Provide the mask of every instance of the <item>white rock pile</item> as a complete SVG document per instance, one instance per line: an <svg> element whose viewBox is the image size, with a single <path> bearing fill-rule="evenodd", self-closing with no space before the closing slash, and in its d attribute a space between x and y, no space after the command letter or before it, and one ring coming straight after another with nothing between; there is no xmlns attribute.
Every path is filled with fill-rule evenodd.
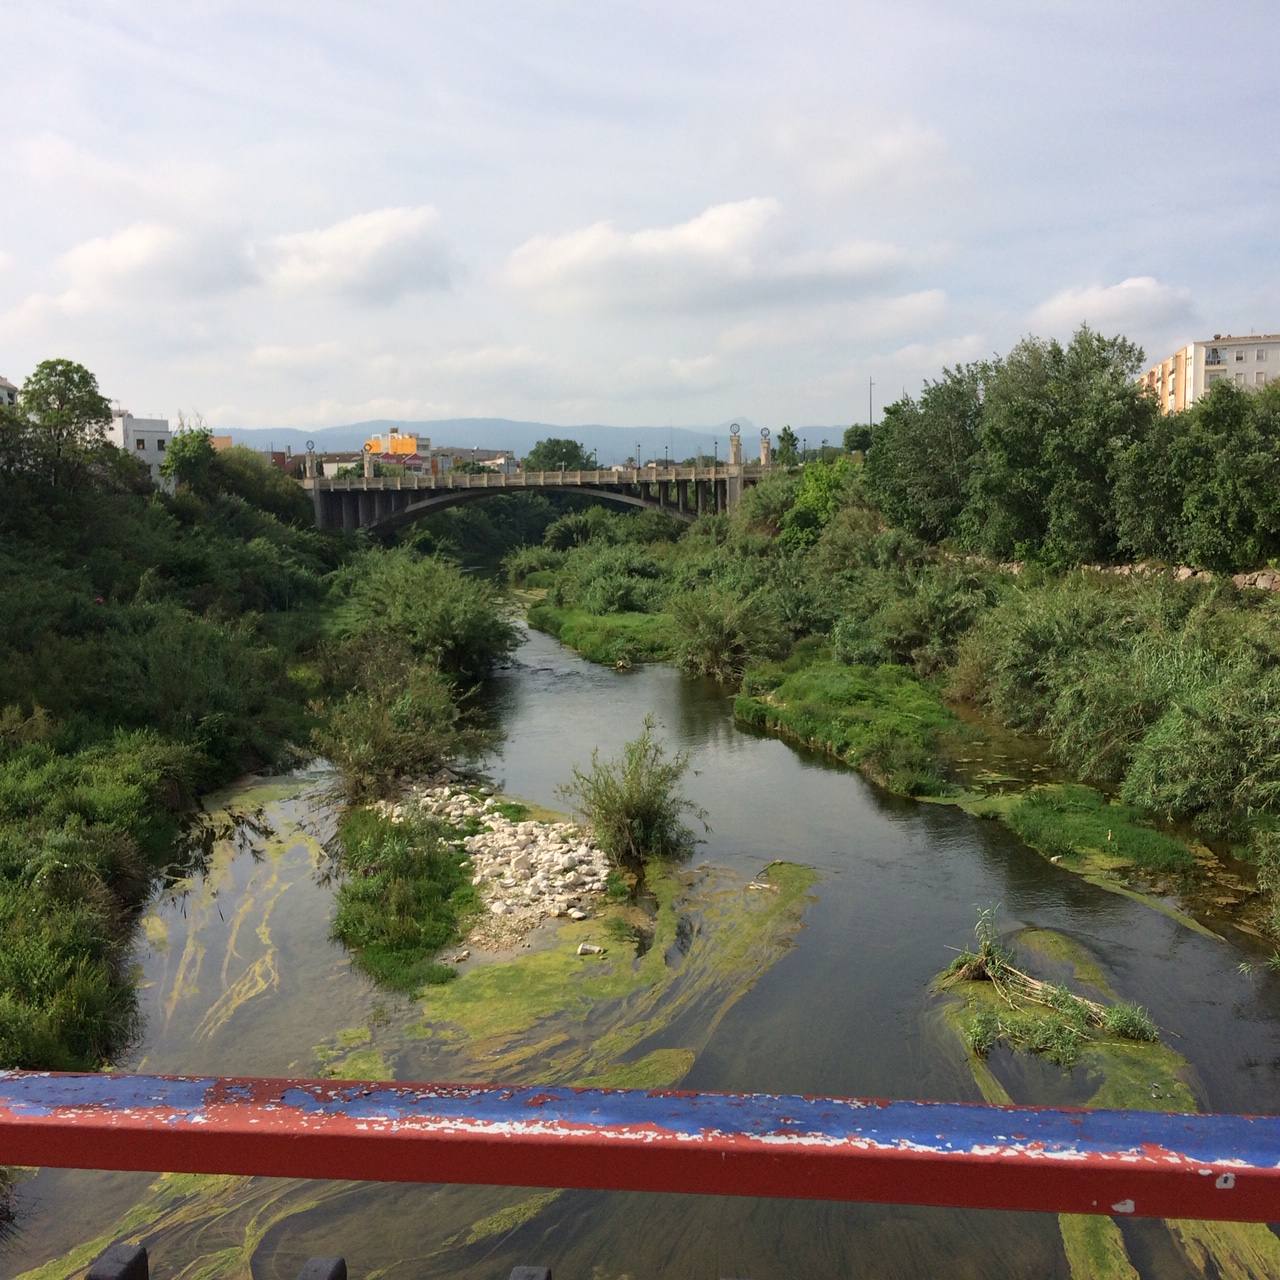
<svg viewBox="0 0 1280 1280"><path fill-rule="evenodd" d="M470 940L481 946L508 946L522 938L545 919L556 916L587 920L604 889L609 866L606 853L591 844L588 833L574 824L511 820L497 810L500 802L491 795L447 785L415 788L410 801L415 807L459 826L476 819L483 829L464 838L463 845L472 862L474 882L485 901L490 917L471 932ZM399 816L392 807L391 817Z"/></svg>

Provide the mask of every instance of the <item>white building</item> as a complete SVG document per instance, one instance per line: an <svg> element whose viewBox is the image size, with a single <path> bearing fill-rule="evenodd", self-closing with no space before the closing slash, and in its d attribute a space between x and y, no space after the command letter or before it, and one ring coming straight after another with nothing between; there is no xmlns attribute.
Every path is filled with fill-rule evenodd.
<svg viewBox="0 0 1280 1280"><path fill-rule="evenodd" d="M125 410L115 410L106 433L106 439L146 465L155 486L173 492L172 480L162 476L160 467L172 437L168 421L164 419L137 418Z"/></svg>
<svg viewBox="0 0 1280 1280"><path fill-rule="evenodd" d="M18 393L18 388L6 378L0 375L0 406L15 406Z"/></svg>
<svg viewBox="0 0 1280 1280"><path fill-rule="evenodd" d="M1218 380L1228 380L1243 388L1257 389L1280 377L1280 334L1238 335L1216 334L1211 340L1193 342L1149 369L1139 380L1158 400L1162 413L1178 412L1194 403Z"/></svg>

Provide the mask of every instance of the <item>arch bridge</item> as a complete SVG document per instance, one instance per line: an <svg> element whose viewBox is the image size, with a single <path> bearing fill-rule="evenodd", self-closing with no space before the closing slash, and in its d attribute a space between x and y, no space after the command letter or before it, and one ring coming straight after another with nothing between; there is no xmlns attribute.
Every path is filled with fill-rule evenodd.
<svg viewBox="0 0 1280 1280"><path fill-rule="evenodd" d="M678 466L567 471L528 471L511 474L449 472L442 475L364 476L333 478L308 475L301 482L312 497L318 529L388 529L457 504L512 492L570 492L624 505L664 511L689 522L702 513L731 511L744 491L772 469L772 463L731 463L712 467Z"/></svg>

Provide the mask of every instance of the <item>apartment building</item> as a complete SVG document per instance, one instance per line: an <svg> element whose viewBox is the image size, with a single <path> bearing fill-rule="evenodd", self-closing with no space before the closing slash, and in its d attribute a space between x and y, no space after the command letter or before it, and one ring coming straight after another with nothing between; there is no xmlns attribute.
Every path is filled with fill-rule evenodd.
<svg viewBox="0 0 1280 1280"><path fill-rule="evenodd" d="M15 406L19 389L5 377L0 376L0 406Z"/></svg>
<svg viewBox="0 0 1280 1280"><path fill-rule="evenodd" d="M1178 412L1195 403L1216 381L1227 380L1241 387L1251 389L1260 388L1280 376L1280 334L1229 335L1216 333L1212 339L1190 343L1146 371L1138 381L1156 397L1163 413Z"/></svg>
<svg viewBox="0 0 1280 1280"><path fill-rule="evenodd" d="M172 436L168 421L164 419L136 418L126 410L117 409L113 413L110 426L106 429L106 439L146 465L155 486L171 491L173 482L162 476L160 467Z"/></svg>

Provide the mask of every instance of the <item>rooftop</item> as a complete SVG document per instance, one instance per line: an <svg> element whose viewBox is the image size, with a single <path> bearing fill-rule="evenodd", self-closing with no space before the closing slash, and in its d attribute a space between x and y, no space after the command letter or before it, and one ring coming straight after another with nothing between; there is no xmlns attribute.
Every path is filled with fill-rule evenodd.
<svg viewBox="0 0 1280 1280"><path fill-rule="evenodd" d="M1224 334L1214 335L1211 339L1201 340L1205 344L1222 344L1236 342L1280 342L1280 333L1275 334L1244 334L1240 335Z"/></svg>
<svg viewBox="0 0 1280 1280"><path fill-rule="evenodd" d="M0 388L17 392L18 390L17 386L2 375L0 375Z"/></svg>

